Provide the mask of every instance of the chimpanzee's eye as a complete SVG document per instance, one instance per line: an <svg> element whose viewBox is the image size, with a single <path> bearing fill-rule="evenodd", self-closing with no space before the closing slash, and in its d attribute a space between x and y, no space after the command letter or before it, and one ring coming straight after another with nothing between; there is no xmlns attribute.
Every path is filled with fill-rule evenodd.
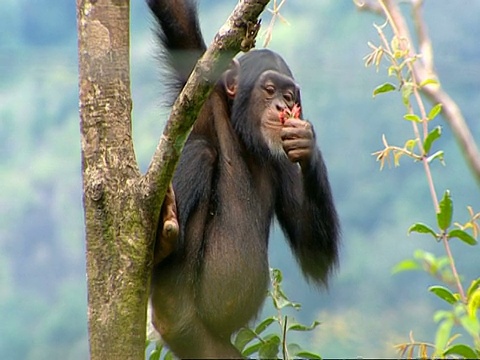
<svg viewBox="0 0 480 360"><path fill-rule="evenodd" d="M288 103L292 103L294 100L294 96L292 92L287 92L283 94L285 101Z"/></svg>
<svg viewBox="0 0 480 360"><path fill-rule="evenodd" d="M265 85L265 90L269 96L273 96L275 94L276 90L274 86L272 85L267 85L266 87Z"/></svg>

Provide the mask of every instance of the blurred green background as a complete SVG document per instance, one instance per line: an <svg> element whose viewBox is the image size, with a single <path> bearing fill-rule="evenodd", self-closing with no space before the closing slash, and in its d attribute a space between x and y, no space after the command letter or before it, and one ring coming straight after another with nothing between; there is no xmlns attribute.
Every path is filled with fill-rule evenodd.
<svg viewBox="0 0 480 360"><path fill-rule="evenodd" d="M319 143L326 159L343 228L341 267L328 292L312 291L302 279L278 228L273 231L270 250L271 264L284 270L286 290L293 300L303 303L303 312L294 315L305 323L317 319L323 323L313 334L300 339L325 357L395 357L393 344L406 340L411 329L418 340L433 340L435 328L432 317L435 308L444 305L424 289L435 280L416 272L391 275L392 267L420 247L441 255L443 248L425 237L406 235L408 227L416 221L434 223L434 215L422 167L403 159L401 168L380 170L371 153L382 148L381 137L385 133L390 143L402 145L411 136L411 125L402 119L404 110L397 95L382 95L372 100L372 89L386 80L384 67L379 73L364 67L362 58L369 52L367 41L378 42L372 23L382 24L382 19L356 10L352 1L322 0L310 1L288 0L282 12L290 24L277 23L270 48L284 55L302 88L305 117L313 122ZM71 0L3 0L0 15L0 359L88 359L85 260L80 159L75 5ZM480 141L480 1L436 0L426 2L425 13L435 50L437 69L444 87L460 105L475 137ZM131 50L134 138L138 160L145 171L169 111L161 106L162 89L152 33L152 22L143 1L131 1ZM433 170L438 191L451 190L455 202L457 222L467 220L467 204L479 210L478 190L452 137L450 129L440 118L437 122L444 126L444 135L436 146L445 150L446 168L434 163ZM236 4L236 0L204 1L199 4L203 30L208 43ZM479 249L454 244L453 251L458 260L459 270L468 279L479 274Z"/></svg>

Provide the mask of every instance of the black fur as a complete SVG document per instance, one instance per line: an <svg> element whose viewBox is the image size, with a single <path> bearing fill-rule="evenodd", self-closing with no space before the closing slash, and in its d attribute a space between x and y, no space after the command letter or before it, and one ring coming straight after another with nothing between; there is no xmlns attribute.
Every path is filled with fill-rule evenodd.
<svg viewBox="0 0 480 360"><path fill-rule="evenodd" d="M206 49L206 47L200 29L197 12L197 6L195 1L182 1L171 0L165 1L151 0L147 0L148 5L156 19L157 24L156 29L157 36L160 42L162 51L160 55L160 60L168 66L164 67L174 71L166 77L167 83L171 89L169 99L171 106L177 95L187 80L196 62Z"/></svg>
<svg viewBox="0 0 480 360"><path fill-rule="evenodd" d="M293 78L292 73L283 59L271 50L255 50L239 58L238 89L233 101L227 97L223 81L219 82L201 112L183 151L173 182L177 203L180 234L177 249L154 269L151 293L154 324L170 348L180 357L236 357L240 355L230 343L230 335L254 317L263 303L268 285L268 238L273 216L276 215L303 272L307 279L318 285L326 285L328 278L338 261L339 224L323 159L319 148L315 149L308 163L301 168L286 157L272 155L260 136L257 111L252 105L252 94L258 77L268 69ZM197 18L195 2L186 0L148 0L149 5L158 22L160 39L177 86L171 92L176 96L199 56L205 49ZM295 102L300 102L299 91Z"/></svg>

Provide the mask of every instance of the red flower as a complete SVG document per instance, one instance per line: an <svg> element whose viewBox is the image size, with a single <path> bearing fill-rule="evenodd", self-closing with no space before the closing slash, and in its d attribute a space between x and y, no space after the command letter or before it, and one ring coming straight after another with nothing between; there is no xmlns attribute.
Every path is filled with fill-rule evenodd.
<svg viewBox="0 0 480 360"><path fill-rule="evenodd" d="M283 111L279 113L279 119L282 124L284 124L287 119L289 119L293 118L297 119L300 117L301 109L299 105L297 104L293 104L295 105L291 109L287 107Z"/></svg>

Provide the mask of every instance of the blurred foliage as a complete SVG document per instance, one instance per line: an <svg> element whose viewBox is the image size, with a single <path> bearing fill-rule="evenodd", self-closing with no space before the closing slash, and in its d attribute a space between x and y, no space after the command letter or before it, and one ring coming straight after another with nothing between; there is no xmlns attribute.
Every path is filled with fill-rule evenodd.
<svg viewBox="0 0 480 360"><path fill-rule="evenodd" d="M414 323L416 338L435 338L436 326L429 321L443 300L422 292L431 282L408 272L392 277L390 271L392 265L409 256L418 246L419 235L406 236L406 229L420 218L426 223L435 223L422 174L412 176L415 168L407 164L393 171L379 172L371 153L380 147L379 131L384 132L389 142L398 143L409 136L409 122L386 122L392 113L401 113L402 105L380 95L373 100L369 91L381 82L380 75L364 70L362 58L369 51L367 42L376 36L372 23L382 21L373 16L357 12L351 1L322 0L316 1L287 0L281 12L290 24L276 23L270 47L284 56L302 87L304 115L312 121L326 160L343 227L343 242L341 268L329 291L321 293L308 288L282 239L281 232L275 226L271 242L271 266L283 269L285 290L304 306L297 319L306 324L317 318L323 323L307 337L292 335L290 340L327 357L395 357L394 344L402 342ZM0 239L0 357L7 359L88 359L82 198L81 187L76 48L76 24L74 3L61 0L3 0L0 16ZM426 1L425 12L436 53L437 70L445 87L462 108L473 133L479 138L480 122L476 121L480 113L480 48L475 46L480 29L480 2ZM155 148L168 112L161 104L162 90L151 31L152 22L142 1L132 2L132 92L134 100L134 139L138 160L144 170ZM434 162L432 169L439 188L449 188L455 196L456 208L469 204L478 209L478 189L467 170L448 128L444 128L435 145L444 150L446 167ZM237 2L200 0L204 32L208 42ZM462 275L471 279L478 271L478 252L467 249L459 242L451 243ZM433 241L424 247L425 251L441 257ZM271 304L266 304L262 319L275 312Z"/></svg>

